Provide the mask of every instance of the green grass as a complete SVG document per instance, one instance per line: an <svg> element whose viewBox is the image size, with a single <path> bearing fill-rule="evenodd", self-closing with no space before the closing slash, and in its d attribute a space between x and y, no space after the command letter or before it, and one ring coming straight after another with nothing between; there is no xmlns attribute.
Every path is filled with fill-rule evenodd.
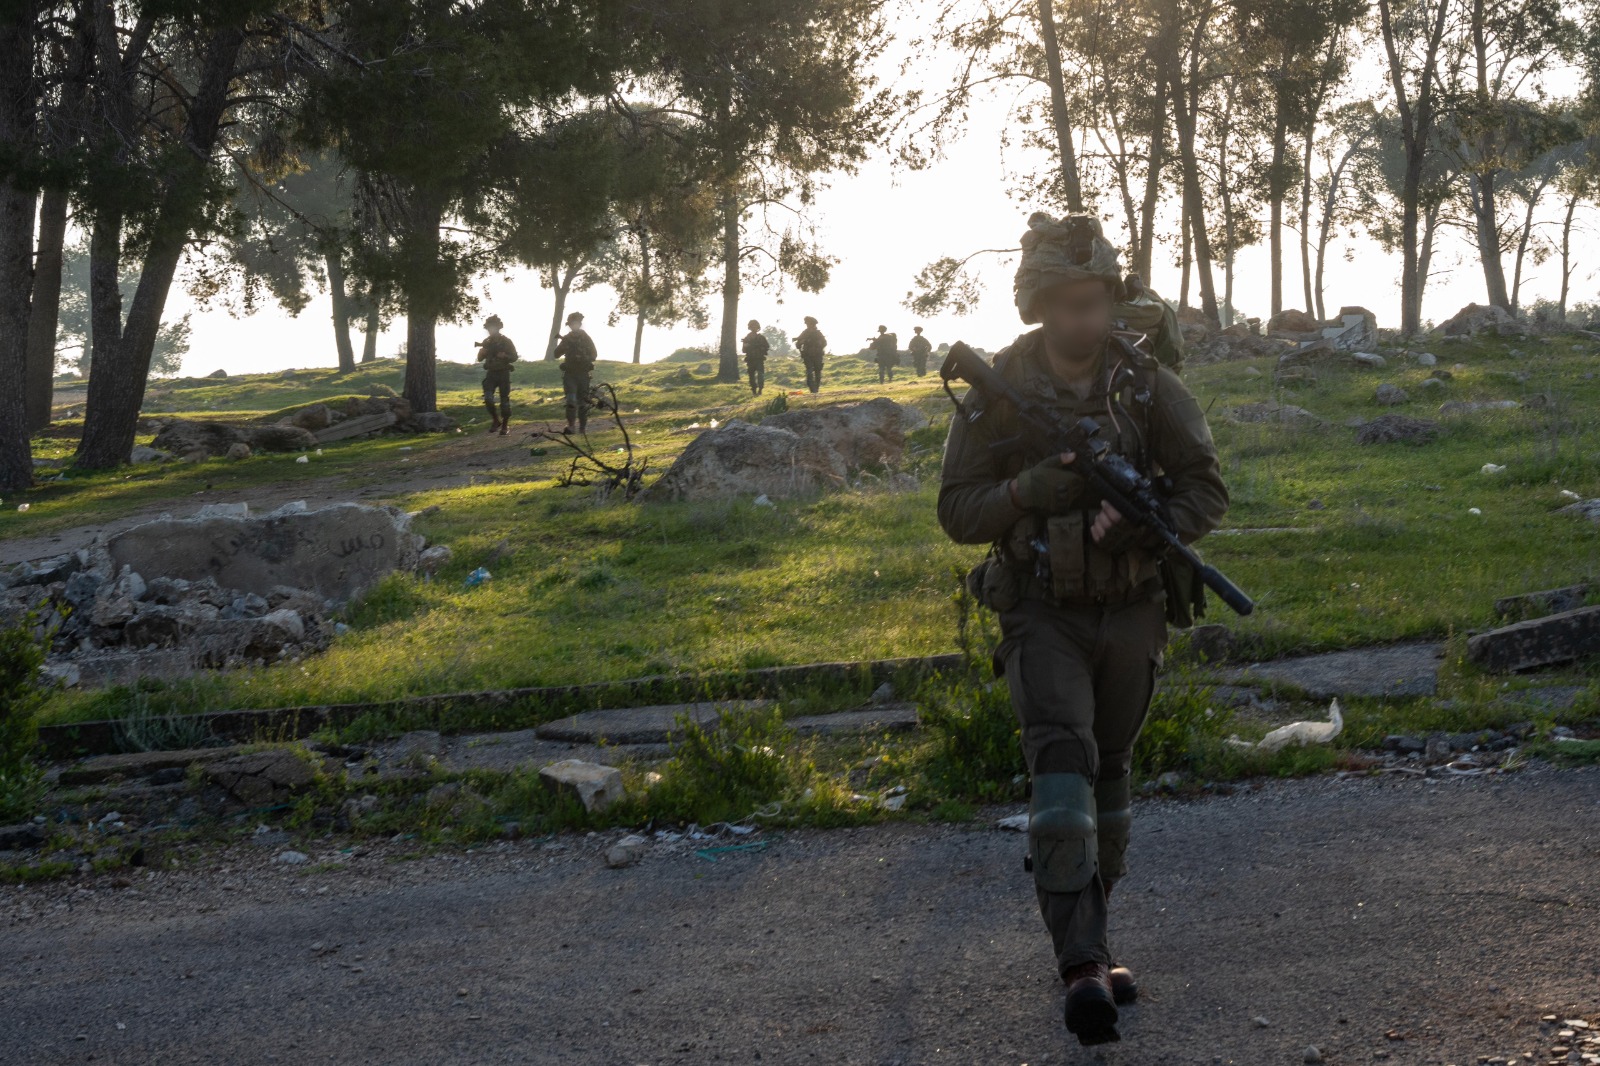
<svg viewBox="0 0 1600 1066"><path fill-rule="evenodd" d="M311 661L202 677L174 685L57 696L44 720L96 718L140 709L189 710L367 700L472 689L614 680L656 673L724 671L823 660L907 656L954 650L948 603L953 571L976 563L982 549L950 545L934 521L938 454L949 412L933 377L902 379L883 390L865 362L833 362L822 402L886 394L929 411L935 424L914 436L907 467L923 476L920 490L894 494L870 486L763 509L746 502L632 506L552 483L568 461L557 447L533 457L510 441L484 453L460 437L388 438L330 445L308 465L283 455L67 477L27 493L29 513L0 509L0 537L46 532L164 504L176 513L251 485L339 484L410 509L439 505L417 528L455 551L455 561L434 579L392 577L347 611L351 630ZM1370 401L1377 382L1391 380L1413 392L1428 373L1395 356L1385 371L1325 370L1310 389L1274 390L1270 361L1193 367L1185 377L1211 415L1234 501L1227 527L1296 529L1211 537L1205 553L1258 600L1257 615L1241 621L1213 601L1207 620L1228 622L1263 655L1459 633L1493 623L1492 602L1499 595L1565 584L1600 571L1600 528L1558 511L1561 489L1600 496L1600 385L1594 344L1504 339L1432 344L1442 369L1463 361L1443 394L1398 410L1429 418L1442 400L1555 396L1552 406L1445 418L1440 440L1424 446L1358 446L1347 421L1384 413ZM637 440L659 473L691 438L678 430L697 422L759 417L782 388L793 405L809 405L798 360L774 360L760 403L743 388L696 377L689 366L601 364L597 378L615 383ZM177 383L159 403L185 413L266 412L400 382L400 364L386 361L342 378L328 370ZM519 419L560 419L557 368L543 362L520 364L515 376ZM1230 424L1221 409L1272 397L1309 408L1325 422L1312 428ZM467 487L387 489L420 467L437 473L486 454L516 457L511 465L486 468ZM471 366L440 365L441 405L455 415L475 416L478 374ZM462 579L483 564L494 580L469 590ZM71 450L58 437L39 440L41 455ZM1459 684L1491 694L1486 682L1464 669ZM1479 473L1486 461L1507 466L1499 476Z"/></svg>

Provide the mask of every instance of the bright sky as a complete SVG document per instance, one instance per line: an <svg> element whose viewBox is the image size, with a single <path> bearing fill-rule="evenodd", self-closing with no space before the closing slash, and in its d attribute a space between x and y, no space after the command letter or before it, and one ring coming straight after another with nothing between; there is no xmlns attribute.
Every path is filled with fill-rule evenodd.
<svg viewBox="0 0 1600 1066"><path fill-rule="evenodd" d="M901 303L918 269L936 257L1016 246L1032 206L1016 203L1007 193L1007 169L1025 161L1014 150L1002 161L999 144L1008 107L997 101L975 109L965 139L945 147L950 159L927 171L896 170L888 148L854 175L835 177L817 200L815 216L823 248L840 260L822 294L745 289L739 313L739 331L750 317L797 334L805 314L817 315L835 353L855 351L881 321L905 341L919 323L934 343L959 339L993 350L1023 330L1011 302L1012 258L985 255L972 264L985 285L986 296L973 314L915 321ZM185 374L202 375L220 367L235 374L336 363L328 301L323 296L294 318L272 307L242 321L219 309L194 310ZM1326 289L1329 314L1345 303L1369 307L1384 325L1398 324L1400 262L1369 240L1341 241L1330 254ZM554 302L532 271L484 281L484 313L497 312L527 358L541 356ZM1425 298L1424 318L1440 322L1468 302L1485 300L1482 274L1465 232L1441 233ZM607 326L615 294L597 289L573 296L566 309L582 311L603 359L631 358L633 320ZM1269 309L1265 245L1240 253L1234 302L1243 314L1265 318ZM642 358L651 362L683 346L717 343L720 299L713 298L710 330L646 328ZM1570 298L1575 302L1596 299L1597 243L1590 228L1573 239L1578 261ZM474 323L439 327L439 358L471 363L481 330ZM1524 267L1523 304L1558 294L1558 259ZM1174 257L1159 252L1151 284L1176 301L1180 282ZM1297 250L1291 233L1285 263L1286 307L1302 304ZM379 355L394 355L405 334L401 320L379 340ZM194 305L176 288L168 305L169 321ZM930 61L919 66L932 79L945 77L946 71Z"/></svg>

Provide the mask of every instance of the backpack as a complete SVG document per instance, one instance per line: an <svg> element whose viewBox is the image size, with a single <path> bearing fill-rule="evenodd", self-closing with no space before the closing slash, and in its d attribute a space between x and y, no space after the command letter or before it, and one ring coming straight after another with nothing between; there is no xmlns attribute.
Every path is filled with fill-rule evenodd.
<svg viewBox="0 0 1600 1066"><path fill-rule="evenodd" d="M1175 372L1181 372L1184 358L1183 341L1175 309L1165 300L1138 280L1136 275L1130 275L1130 282L1125 284L1124 298L1115 305L1113 315L1129 331L1144 333L1148 341L1142 345L1157 361Z"/></svg>

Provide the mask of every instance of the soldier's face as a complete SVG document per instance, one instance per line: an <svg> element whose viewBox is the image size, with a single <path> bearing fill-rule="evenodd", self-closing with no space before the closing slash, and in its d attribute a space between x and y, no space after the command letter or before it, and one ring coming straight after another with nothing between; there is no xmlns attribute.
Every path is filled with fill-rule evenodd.
<svg viewBox="0 0 1600 1066"><path fill-rule="evenodd" d="M1102 281L1090 278L1066 281L1044 291L1037 299L1035 310L1039 316L1047 344L1055 352L1068 357L1085 357L1098 349L1111 329L1114 301L1108 286Z"/></svg>

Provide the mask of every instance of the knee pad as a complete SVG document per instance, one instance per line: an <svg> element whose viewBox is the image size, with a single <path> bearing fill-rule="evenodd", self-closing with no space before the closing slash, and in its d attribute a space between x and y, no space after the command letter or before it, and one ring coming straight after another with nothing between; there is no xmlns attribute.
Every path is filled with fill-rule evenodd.
<svg viewBox="0 0 1600 1066"><path fill-rule="evenodd" d="M1112 882L1127 873L1125 858L1131 831L1131 801L1130 778L1125 776L1117 779L1098 781L1094 787L1098 841L1098 863L1103 879Z"/></svg>
<svg viewBox="0 0 1600 1066"><path fill-rule="evenodd" d="M1035 881L1040 888L1050 892L1075 892L1083 890L1092 882L1097 868L1098 856L1094 791L1087 777L1073 773L1047 773L1034 775L1029 824L1029 842Z"/></svg>

